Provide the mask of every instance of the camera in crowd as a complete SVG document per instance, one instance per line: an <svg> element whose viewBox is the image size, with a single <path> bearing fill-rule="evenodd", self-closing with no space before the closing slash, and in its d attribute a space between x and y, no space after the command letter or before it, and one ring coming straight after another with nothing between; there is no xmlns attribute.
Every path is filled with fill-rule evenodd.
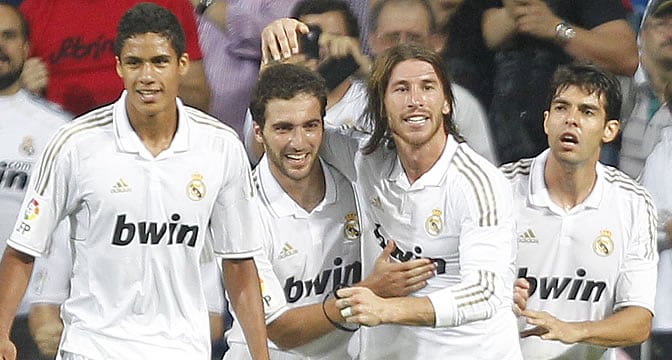
<svg viewBox="0 0 672 360"><path fill-rule="evenodd" d="M351 54L340 58L329 58L320 64L317 70L325 80L327 88L331 91L359 69L359 65ZM322 32L320 26L310 26L310 31L306 34L302 35L300 40L301 52L305 55L307 59L320 59L320 52L319 39Z"/></svg>

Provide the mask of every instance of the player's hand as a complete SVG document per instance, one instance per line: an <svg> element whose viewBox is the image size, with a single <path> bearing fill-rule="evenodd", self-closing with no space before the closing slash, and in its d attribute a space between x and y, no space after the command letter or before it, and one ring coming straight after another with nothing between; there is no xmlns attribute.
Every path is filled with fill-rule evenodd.
<svg viewBox="0 0 672 360"><path fill-rule="evenodd" d="M15 346L6 335L2 337L0 337L0 360L16 360L17 351Z"/></svg>
<svg viewBox="0 0 672 360"><path fill-rule="evenodd" d="M41 95L47 87L49 76L48 70L46 64L38 57L33 57L26 60L20 77L22 87L37 95Z"/></svg>
<svg viewBox="0 0 672 360"><path fill-rule="evenodd" d="M436 268L435 264L428 259L417 259L405 262L398 262L392 259L391 255L397 247L394 241L389 241L380 256L376 259L372 273L362 282L358 285L371 289L374 293L383 298L392 297L401 297L406 296L426 286L428 279L434 276L434 272Z"/></svg>
<svg viewBox="0 0 672 360"><path fill-rule="evenodd" d="M527 323L535 326L534 328L521 332L520 335L523 338L531 336L538 336L542 339L547 340L557 340L567 344L571 344L581 342L583 338L583 332L580 323L565 322L558 319L546 312L541 312L529 310L524 310L521 315L527 317Z"/></svg>
<svg viewBox="0 0 672 360"><path fill-rule="evenodd" d="M262 63L266 64L272 61L280 61L300 52L300 44L299 42L300 34L306 34L310 31L307 25L295 19L287 18L282 18L272 22L263 29L261 35Z"/></svg>
<svg viewBox="0 0 672 360"><path fill-rule="evenodd" d="M340 298L334 304L338 308L346 322L351 323L359 324L367 326L376 326L385 323L385 315L389 310L385 304L387 300L376 296L370 289L362 287L351 287L338 290L337 294Z"/></svg>
<svg viewBox="0 0 672 360"><path fill-rule="evenodd" d="M34 340L39 350L45 357L54 358L57 352L63 327L62 323L60 322L48 322L36 329L34 336Z"/></svg>
<svg viewBox="0 0 672 360"><path fill-rule="evenodd" d="M511 13L515 19L516 27L518 32L530 35L542 39L551 40L555 39L555 26L563 20L554 14L548 5L543 0L526 0L523 2L515 2Z"/></svg>
<svg viewBox="0 0 672 360"><path fill-rule="evenodd" d="M524 278L517 278L514 284L513 310L516 316L521 316L522 312L526 310L527 302L529 295L529 290L530 286L528 281Z"/></svg>

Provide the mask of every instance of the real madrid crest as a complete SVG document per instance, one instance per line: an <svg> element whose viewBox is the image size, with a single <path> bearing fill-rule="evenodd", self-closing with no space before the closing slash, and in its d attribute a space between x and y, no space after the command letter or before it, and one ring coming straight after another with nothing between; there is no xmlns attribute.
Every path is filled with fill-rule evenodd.
<svg viewBox="0 0 672 360"><path fill-rule="evenodd" d="M187 186L187 194L190 199L194 201L200 201L205 197L206 193L206 187L203 181L203 176L197 173L193 173L190 181Z"/></svg>
<svg viewBox="0 0 672 360"><path fill-rule="evenodd" d="M35 153L34 140L31 136L25 136L19 146L19 151L23 154L28 156L32 156Z"/></svg>
<svg viewBox="0 0 672 360"><path fill-rule="evenodd" d="M608 256L612 254L614 250L614 244L612 239L612 235L611 231L607 230L602 230L598 236L593 243L593 249L596 254L604 257Z"/></svg>
<svg viewBox="0 0 672 360"><path fill-rule="evenodd" d="M344 231L344 235L347 240L357 240L360 236L360 231L359 226L358 217L356 213L348 213L345 217Z"/></svg>
<svg viewBox="0 0 672 360"><path fill-rule="evenodd" d="M428 234L432 236L436 236L440 234L443 230L442 211L438 209L432 209L432 215L427 218L425 224L425 229Z"/></svg>

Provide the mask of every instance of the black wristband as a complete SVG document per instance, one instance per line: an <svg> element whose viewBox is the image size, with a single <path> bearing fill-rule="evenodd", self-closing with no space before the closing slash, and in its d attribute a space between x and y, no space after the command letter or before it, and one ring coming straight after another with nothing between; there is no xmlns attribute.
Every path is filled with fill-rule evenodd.
<svg viewBox="0 0 672 360"><path fill-rule="evenodd" d="M331 294L333 293L335 298L340 299L336 292L340 289L348 287L348 285L344 284L338 284L333 291L326 294L322 302L322 308L324 315L329 322L336 328L343 331L350 332L356 332L359 328L358 324L355 328L350 328L330 318L327 313L326 308L326 303Z"/></svg>

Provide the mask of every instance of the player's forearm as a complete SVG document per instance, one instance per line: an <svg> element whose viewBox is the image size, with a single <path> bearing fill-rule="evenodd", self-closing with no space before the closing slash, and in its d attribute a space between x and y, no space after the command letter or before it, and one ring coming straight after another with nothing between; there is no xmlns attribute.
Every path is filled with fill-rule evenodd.
<svg viewBox="0 0 672 360"><path fill-rule="evenodd" d="M388 304L380 315L383 323L396 324L412 326L424 326L433 327L435 323L435 310L429 298L425 297L400 297L396 298L384 299Z"/></svg>
<svg viewBox="0 0 672 360"><path fill-rule="evenodd" d="M269 359L267 343L267 336L259 281L256 267L254 262L251 258L240 260L223 260L223 275L225 288L229 295L230 301L239 322L243 330L250 353L253 359Z"/></svg>
<svg viewBox="0 0 672 360"><path fill-rule="evenodd" d="M326 319L322 307L322 303L304 306L291 309L286 312L280 317L267 326L269 338L278 346L283 349L291 349L311 342L337 329ZM334 299L329 299L325 305L325 310L330 318L335 321L344 322L338 310L334 305Z"/></svg>
<svg viewBox="0 0 672 360"><path fill-rule="evenodd" d="M24 294L31 275L34 259L33 257L15 250L9 246L5 249L0 266L0 305L0 336L8 336L11 330L12 323L19 305Z"/></svg>
<svg viewBox="0 0 672 360"><path fill-rule="evenodd" d="M580 322L576 324L582 336L579 342L583 342L595 345L607 347L620 347L633 345L641 343L647 339L650 335L652 315L648 309L634 306L625 308L603 320L588 322Z"/></svg>

